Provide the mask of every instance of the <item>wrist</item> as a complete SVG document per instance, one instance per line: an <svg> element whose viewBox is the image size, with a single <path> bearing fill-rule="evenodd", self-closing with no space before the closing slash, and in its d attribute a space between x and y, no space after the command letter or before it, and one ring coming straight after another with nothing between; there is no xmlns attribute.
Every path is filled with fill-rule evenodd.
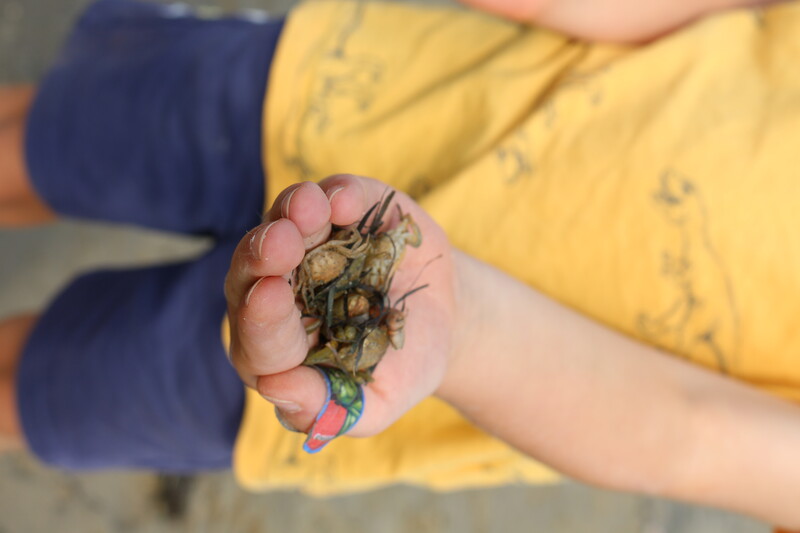
<svg viewBox="0 0 800 533"><path fill-rule="evenodd" d="M452 251L453 263L453 290L455 305L455 313L451 336L450 349L447 359L446 369L442 380L435 393L436 396L458 407L459 391L463 390L469 377L470 368L476 368L475 355L480 352L479 342L482 336L483 322L480 317L484 309L480 302L477 266L477 261L454 247Z"/></svg>

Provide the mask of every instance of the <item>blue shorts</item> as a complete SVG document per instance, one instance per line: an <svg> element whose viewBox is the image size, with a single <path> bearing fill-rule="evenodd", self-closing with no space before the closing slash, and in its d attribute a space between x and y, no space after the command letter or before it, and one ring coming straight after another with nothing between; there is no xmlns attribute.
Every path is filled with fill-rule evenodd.
<svg viewBox="0 0 800 533"><path fill-rule="evenodd" d="M43 80L29 118L26 142L27 166L37 193L58 213L76 217L128 223L176 232L214 236L215 247L197 260L151 268L97 272L79 277L55 299L37 324L22 356L18 381L18 401L24 433L32 450L47 463L68 468L143 468L180 472L229 467L243 408L244 388L226 359L219 335L224 312L223 280L238 239L260 222L265 184L261 160L261 114L270 64L283 21L235 17L210 20L194 17L184 6L134 2L130 0L99 0L82 15L53 68Z"/></svg>

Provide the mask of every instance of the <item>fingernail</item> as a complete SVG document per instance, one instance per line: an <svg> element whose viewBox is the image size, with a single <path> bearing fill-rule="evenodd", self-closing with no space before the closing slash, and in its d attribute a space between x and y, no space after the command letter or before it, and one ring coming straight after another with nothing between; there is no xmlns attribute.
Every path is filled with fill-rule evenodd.
<svg viewBox="0 0 800 533"><path fill-rule="evenodd" d="M250 244L251 254L259 260L267 259L262 255L263 251L263 244L266 236L269 230L277 221L273 221L261 230L254 232L250 240Z"/></svg>
<svg viewBox="0 0 800 533"><path fill-rule="evenodd" d="M282 202L281 209L281 217L288 218L290 203L292 198L295 193L299 190L300 186L291 191Z"/></svg>
<svg viewBox="0 0 800 533"><path fill-rule="evenodd" d="M293 432L300 433L304 433L296 428L290 423L286 419L281 409L276 406L274 411L276 418L281 425L286 429Z"/></svg>
<svg viewBox="0 0 800 533"><path fill-rule="evenodd" d="M330 203L333 200L334 196L346 187L342 185L342 186L337 187L328 192L327 196Z"/></svg>
<svg viewBox="0 0 800 533"><path fill-rule="evenodd" d="M282 411L286 413L293 413L300 412L303 408L298 404L291 401L274 398L267 395L262 394L261 396L266 400L273 404Z"/></svg>
<svg viewBox="0 0 800 533"><path fill-rule="evenodd" d="M262 282L264 278L262 277L255 282L246 295L244 303L245 306L248 306L252 294L258 285Z"/></svg>
<svg viewBox="0 0 800 533"><path fill-rule="evenodd" d="M303 239L304 246L307 250L314 247L322 242L330 233L330 227L327 226L318 232Z"/></svg>

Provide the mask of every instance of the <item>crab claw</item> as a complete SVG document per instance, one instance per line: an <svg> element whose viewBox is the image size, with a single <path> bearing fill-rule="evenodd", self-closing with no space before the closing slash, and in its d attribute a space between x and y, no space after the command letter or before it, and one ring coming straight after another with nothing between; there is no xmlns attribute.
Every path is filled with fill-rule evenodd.
<svg viewBox="0 0 800 533"><path fill-rule="evenodd" d="M404 344L404 336L405 314L397 309L393 308L388 311L385 322L390 343L396 349L401 349Z"/></svg>
<svg viewBox="0 0 800 533"><path fill-rule="evenodd" d="M400 230L405 237L405 242L412 247L419 247L422 243L422 237L421 230L411 217L411 216L407 214L402 217L399 226Z"/></svg>

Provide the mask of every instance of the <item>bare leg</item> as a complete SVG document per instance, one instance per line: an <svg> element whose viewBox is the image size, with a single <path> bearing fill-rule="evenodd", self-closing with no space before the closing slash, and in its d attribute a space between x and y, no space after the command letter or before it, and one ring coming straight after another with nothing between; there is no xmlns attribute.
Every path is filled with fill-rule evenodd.
<svg viewBox="0 0 800 533"><path fill-rule="evenodd" d="M56 215L38 196L32 186L26 168L24 154L24 138L27 116L35 90L30 84L20 86L0 86L0 226L21 226L45 223L55 219Z"/></svg>
<svg viewBox="0 0 800 533"><path fill-rule="evenodd" d="M19 360L26 341L38 317L31 315L21 315L0 321L0 452L24 448L24 441L20 424L16 399L16 377Z"/></svg>

